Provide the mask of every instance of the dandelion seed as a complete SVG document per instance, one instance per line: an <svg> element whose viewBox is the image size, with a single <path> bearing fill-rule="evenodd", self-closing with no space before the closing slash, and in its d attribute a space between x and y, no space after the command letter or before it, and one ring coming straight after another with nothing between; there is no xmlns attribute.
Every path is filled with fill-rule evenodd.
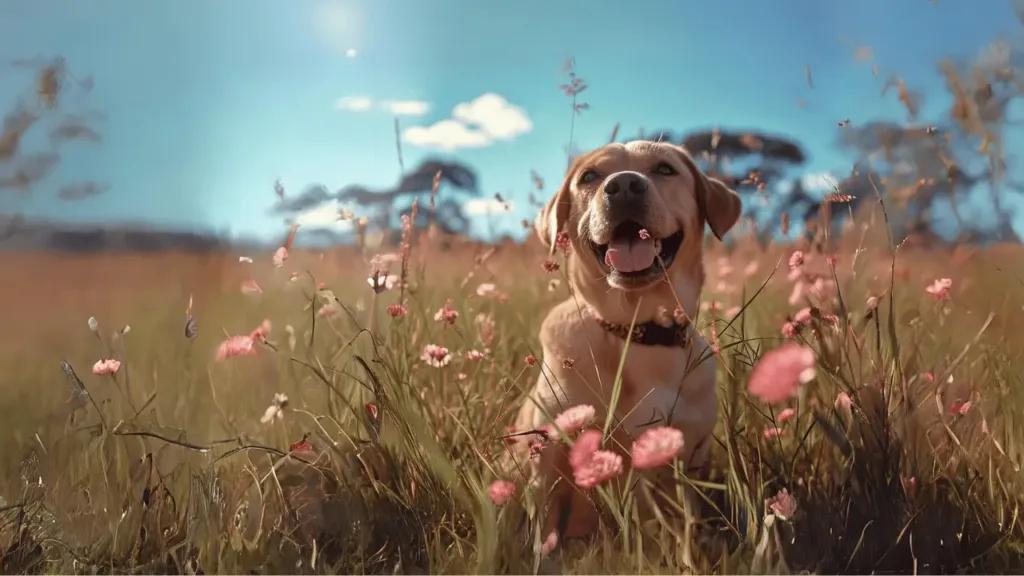
<svg viewBox="0 0 1024 576"><path fill-rule="evenodd" d="M420 359L427 364L436 368L441 368L449 364L451 360L451 355L448 348L432 344L427 344L423 349Z"/></svg>
<svg viewBox="0 0 1024 576"><path fill-rule="evenodd" d="M751 394L770 404L778 404L794 396L801 385L808 383L816 376L815 353L811 348L792 342L766 353L756 365L749 379L748 389Z"/></svg>
<svg viewBox="0 0 1024 576"><path fill-rule="evenodd" d="M98 330L98 322L96 318L91 316L88 320L88 326L91 332L97 332Z"/></svg>
<svg viewBox="0 0 1024 576"><path fill-rule="evenodd" d="M476 290L476 294L481 297L486 297L493 296L497 294L497 289L494 283L481 283Z"/></svg>
<svg viewBox="0 0 1024 576"><path fill-rule="evenodd" d="M253 263L253 259L249 257L243 256L239 256L238 260L240 264L241 263L249 263L249 264Z"/></svg>
<svg viewBox="0 0 1024 576"><path fill-rule="evenodd" d="M109 375L117 373L122 363L114 359L104 359L96 362L92 368L92 372L96 375Z"/></svg>
<svg viewBox="0 0 1024 576"><path fill-rule="evenodd" d="M337 303L333 302L328 302L321 307L318 311L318 315L323 318L332 318L338 315L340 311L340 307Z"/></svg>
<svg viewBox="0 0 1024 576"><path fill-rule="evenodd" d="M547 288L549 292L553 292L558 289L561 283L561 280L557 278L554 278L549 280L548 284L548 288Z"/></svg>
<svg viewBox="0 0 1024 576"><path fill-rule="evenodd" d="M684 437L682 431L668 426L660 426L645 430L634 442L631 449L632 467L639 470L653 469L669 464L681 454L684 446Z"/></svg>
<svg viewBox="0 0 1024 576"><path fill-rule="evenodd" d="M288 404L289 400L285 394L279 393L275 393L272 404L266 409L264 414L259 421L264 424L270 423L276 419L283 419L284 410Z"/></svg>
<svg viewBox="0 0 1024 576"><path fill-rule="evenodd" d="M494 504L499 506L503 505L509 501L515 496L517 489L515 484L509 481L503 480L498 480L491 483L488 490L490 498Z"/></svg>
<svg viewBox="0 0 1024 576"><path fill-rule="evenodd" d="M623 464L621 456L612 452L604 450L597 450L584 463L573 469L574 482L583 489L592 489L623 473Z"/></svg>

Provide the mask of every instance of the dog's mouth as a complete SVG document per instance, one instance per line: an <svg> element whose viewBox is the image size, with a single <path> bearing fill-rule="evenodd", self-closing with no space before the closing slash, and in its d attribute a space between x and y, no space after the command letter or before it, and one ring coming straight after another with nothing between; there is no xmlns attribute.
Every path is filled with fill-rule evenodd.
<svg viewBox="0 0 1024 576"><path fill-rule="evenodd" d="M657 238L649 234L641 224L631 220L627 220L617 226L613 232L611 241L606 244L591 243L599 263L610 268L613 272L626 278L640 278L660 274L672 264L685 237L682 229L666 238Z"/></svg>

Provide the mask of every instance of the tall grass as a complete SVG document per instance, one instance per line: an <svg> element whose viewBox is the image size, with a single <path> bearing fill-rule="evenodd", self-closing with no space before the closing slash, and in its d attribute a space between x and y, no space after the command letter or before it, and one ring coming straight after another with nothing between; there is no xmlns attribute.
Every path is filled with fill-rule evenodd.
<svg viewBox="0 0 1024 576"><path fill-rule="evenodd" d="M128 289L153 273L120 266L117 256L92 256L88 267L119 270L79 280L101 295L86 302L46 302L58 288L26 285L7 299L27 311L5 330L32 335L4 357L6 450L2 452L0 539L3 572L212 572L511 573L554 570L579 573L786 572L1009 572L1023 569L1021 519L1021 338L1015 327L1022 310L1021 284L1009 271L1024 258L1018 247L905 253L847 238L833 239L835 262L809 251L807 266L836 281L836 293L818 301L813 294L793 303L785 262L794 247L761 248L741 235L728 254L717 248L708 254L709 276L698 327L718 348L720 417L709 478L678 480L698 490L698 526L689 542L667 513L660 522L639 525L633 500L606 490L596 501L604 513L595 538L566 542L549 558L539 558L528 496L496 507L486 489L499 473L506 430L539 369L523 360L538 351L535 337L547 308L567 296L565 282L540 268L545 255L533 245L497 249L465 243L442 253L423 236L415 240L407 287L373 294L365 258L343 248L323 259L297 252L278 270L265 254L250 266L226 256L216 278L209 264L175 256L151 265L186 281L160 289ZM747 376L762 354L785 341L780 328L797 309L810 305L811 318L794 338L816 349L819 376L801 390L790 420L746 393ZM254 355L214 361L215 348L229 335L248 334L266 318L273 327ZM89 394L90 402L65 401L72 391L59 364L67 359ZM427 343L448 348L452 358L438 369L420 359ZM795 514L778 514L766 503L784 488L796 502ZM937 301L923 290L938 276L954 280L948 299ZM277 392L289 397L281 418L259 422ZM89 367L103 357L123 362L114 376L95 376ZM189 292L200 331L194 340L183 334ZM252 273L264 293L244 296L237 281ZM459 315L452 325L434 319L447 301ZM395 319L386 310L401 297L408 313ZM852 399L849 411L836 399L840 392ZM44 266L87 266L50 259ZM89 315L98 317L97 333L86 326Z"/></svg>

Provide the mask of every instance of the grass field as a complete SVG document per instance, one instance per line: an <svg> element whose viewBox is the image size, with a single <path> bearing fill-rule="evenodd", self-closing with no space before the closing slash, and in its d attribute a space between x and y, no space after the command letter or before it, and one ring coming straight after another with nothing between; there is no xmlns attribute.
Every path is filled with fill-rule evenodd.
<svg viewBox="0 0 1024 576"><path fill-rule="evenodd" d="M529 498L518 497L498 507L488 496L521 395L536 378L537 331L548 308L569 294L561 273L541 270L546 255L534 244L493 247L464 243L443 252L424 237L413 243L407 284L374 294L367 281L372 253L342 247L322 255L295 250L279 269L268 254L197 256L3 254L3 307L4 448L0 476L0 572L359 573L684 573L688 553L697 572L1010 572L1024 570L1021 463L1024 286L1013 270L1024 270L1024 252L1018 246L932 251L902 247L895 256L883 224L860 222L820 253L805 245L760 247L735 229L730 250L709 242L706 285L697 326L718 348L720 421L696 539L685 542L675 521L638 525L631 501L601 487L595 495L605 513L595 539L566 542L547 559L535 555ZM817 351L818 376L783 406L770 407L747 394L748 376L761 354L784 343L782 326L807 305L815 309L794 337ZM252 354L216 361L217 346L229 336L251 334L267 318L271 326ZM788 259L795 249L805 250L804 277L809 288L795 298ZM428 343L449 348L451 361L439 369L420 360ZM106 358L122 363L113 375L94 375L92 365ZM459 316L451 326L434 319L448 299ZM71 365L89 394L75 394L61 360ZM925 290L939 277L953 281L945 299ZM784 489L794 500L773 508L765 502ZM185 337L190 294L197 337ZM244 295L239 285L255 279L263 292ZM393 319L387 308L403 301L407 314ZM289 398L276 417L275 393ZM796 409L793 418L779 421L784 407Z"/></svg>

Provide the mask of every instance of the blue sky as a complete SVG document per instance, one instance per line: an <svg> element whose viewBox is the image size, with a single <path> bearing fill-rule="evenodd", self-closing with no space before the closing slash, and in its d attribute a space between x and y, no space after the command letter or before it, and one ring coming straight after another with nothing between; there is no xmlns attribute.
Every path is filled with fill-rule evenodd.
<svg viewBox="0 0 1024 576"><path fill-rule="evenodd" d="M0 55L7 59L62 55L75 75L95 77L92 93L68 95L67 110L91 108L106 113L102 145L76 143L63 148L59 169L25 195L0 189L0 211L75 221L147 221L162 225L217 228L247 235L280 235L283 218L268 213L275 201L273 182L279 176L291 193L314 181L334 189L353 183L385 188L398 178L391 105L408 129L403 146L407 167L429 154L466 162L478 171L485 196L498 192L515 203L511 213L493 217L512 232L536 211L525 201L531 168L544 176L550 192L563 175L571 104L558 89L560 65L571 56L590 87L584 98L591 106L575 123L578 148L602 144L617 121L625 134L665 127L680 131L713 126L762 129L795 136L812 154L807 171L848 171L852 160L833 149L838 121L903 117L894 94L883 100L878 91L887 73L899 73L912 86L932 95L942 88L934 63L945 55L975 55L993 39L1014 37L1019 26L1008 1L896 0L821 1L817 0L640 0L478 1L464 0L88 0L6 0L0 4ZM0 67L0 105L7 106L31 88L32 70ZM110 184L107 193L70 204L55 199L60 186L88 179ZM853 57L857 46L870 46L881 75ZM806 86L804 65L812 67L816 89ZM449 119L440 135L428 127ZM450 150L431 149L446 136ZM42 147L46 138L37 135L28 144Z"/></svg>

